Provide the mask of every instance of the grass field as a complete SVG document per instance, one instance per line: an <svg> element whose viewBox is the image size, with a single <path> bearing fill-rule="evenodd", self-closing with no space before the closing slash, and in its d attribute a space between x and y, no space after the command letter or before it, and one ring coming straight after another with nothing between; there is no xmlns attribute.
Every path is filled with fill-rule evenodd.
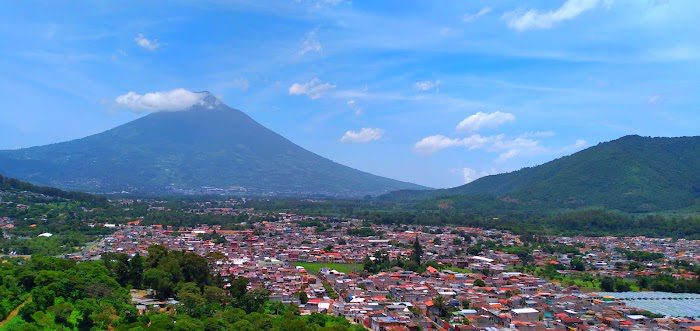
<svg viewBox="0 0 700 331"><path fill-rule="evenodd" d="M314 274L318 274L322 268L328 268L332 270L336 270L340 272L346 273L350 273L356 271L361 271L364 267L360 264L335 263L313 262L295 262L294 265L304 267L309 273Z"/></svg>
<svg viewBox="0 0 700 331"><path fill-rule="evenodd" d="M459 273L473 273L473 271L469 269L456 267L452 266L446 266L439 269L442 270L448 270Z"/></svg>

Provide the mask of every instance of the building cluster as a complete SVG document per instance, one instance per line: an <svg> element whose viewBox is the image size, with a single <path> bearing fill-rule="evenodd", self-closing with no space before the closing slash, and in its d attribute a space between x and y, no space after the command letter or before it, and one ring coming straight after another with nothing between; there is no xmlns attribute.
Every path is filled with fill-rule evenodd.
<svg viewBox="0 0 700 331"><path fill-rule="evenodd" d="M242 276L248 278L250 287L265 287L271 292L271 300L297 305L302 313L320 312L345 317L372 330L611 330L689 330L700 327L699 316L671 316L656 318L617 299L573 286L565 286L518 270L524 257L507 248L523 246L523 238L505 231L460 227L371 226L354 219L331 221L327 219L280 213L275 220L242 225L235 230L214 226L183 228L154 225L146 226L137 221L115 226L117 231L71 257L78 259L96 259L104 252L145 253L149 246L159 244L173 250L183 250L206 256L216 253L219 257L212 259L211 269L226 281ZM699 241L645 238L579 237L548 237L552 244L576 248L584 258L589 273L630 277L629 267L631 262L624 251L640 251L660 253L663 257L647 262L646 273L672 267L674 261L681 260L697 265L700 261ZM410 271L394 265L374 273L364 271L362 265L383 257L393 260L410 258L416 240L423 248L422 261L431 261L424 270ZM574 255L557 250L549 251L536 249L530 252L532 265L540 267L557 264L565 274ZM240 212L207 206L207 212L234 215ZM690 271L677 277L698 277Z"/></svg>

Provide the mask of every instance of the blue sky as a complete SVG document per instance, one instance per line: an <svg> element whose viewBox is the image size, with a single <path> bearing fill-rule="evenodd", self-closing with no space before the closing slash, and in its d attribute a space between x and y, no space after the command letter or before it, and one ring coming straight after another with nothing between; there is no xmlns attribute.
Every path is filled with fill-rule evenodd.
<svg viewBox="0 0 700 331"><path fill-rule="evenodd" d="M75 139L117 126L147 114L138 102L180 102L180 92L206 90L303 147L338 162L373 173L434 187L454 187L481 176L535 165L626 134L658 136L698 135L700 130L700 1L623 0L494 1L344 1L340 0L110 2L0 1L0 149L11 149ZM118 98L132 91L130 103Z"/></svg>

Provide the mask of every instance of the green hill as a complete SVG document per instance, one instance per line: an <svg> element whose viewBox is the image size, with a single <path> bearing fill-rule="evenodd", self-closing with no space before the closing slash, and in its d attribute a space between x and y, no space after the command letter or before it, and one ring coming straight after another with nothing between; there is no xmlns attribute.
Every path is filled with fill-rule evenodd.
<svg viewBox="0 0 700 331"><path fill-rule="evenodd" d="M56 198L102 204L106 203L107 199L104 197L81 192L64 191L56 188L34 185L30 183L24 182L14 178L10 178L0 175L0 193L9 192L26 192Z"/></svg>
<svg viewBox="0 0 700 331"><path fill-rule="evenodd" d="M404 191L393 194L394 199L428 199L427 204L450 203L455 207L471 208L486 195L498 198L488 201L496 208L511 208L520 206L524 209L554 209L598 206L632 212L644 212L683 209L698 203L700 196L700 137L655 138L635 136L626 136L616 140L605 142L568 156L557 159L541 165L512 172L484 177L465 185L449 189L426 192L414 192L413 196Z"/></svg>
<svg viewBox="0 0 700 331"><path fill-rule="evenodd" d="M389 191L403 189L421 189L421 186L377 176L336 163L304 149L259 124L242 112L231 108L209 95L199 104L185 111L157 112L104 132L84 138L67 142L23 149L0 151L0 172L24 180L39 184L74 190L105 193L124 191L137 194L201 194L238 193L256 195L289 195L296 196L319 195L352 197L381 194Z"/></svg>

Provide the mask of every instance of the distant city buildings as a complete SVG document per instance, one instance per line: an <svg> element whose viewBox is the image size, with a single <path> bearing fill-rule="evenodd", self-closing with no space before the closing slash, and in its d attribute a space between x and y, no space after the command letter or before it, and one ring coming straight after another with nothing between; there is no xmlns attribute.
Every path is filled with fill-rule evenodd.
<svg viewBox="0 0 700 331"><path fill-rule="evenodd" d="M183 250L209 257L212 270L227 282L238 276L249 278L249 287L265 287L271 292L270 299L299 306L303 314L318 312L342 316L372 330L493 330L500 329L537 330L683 330L700 325L695 316L669 316L665 318L652 318L641 315L640 310L608 295L595 293L577 287L558 284L517 270L525 257L533 268L544 268L555 264L562 275L580 272L571 269L575 256L559 251L532 250L531 256L521 256L508 248L522 246L522 238L509 232L460 227L371 226L372 235L365 237L348 235L348 230L367 227L361 220L347 219L330 221L324 218L282 213L276 215L277 221L264 221L235 230L203 225L192 228L152 225L146 226L139 220L120 225L102 224L115 227L115 232L71 257L79 260L96 259L104 252L119 252L131 255L144 254L149 246L159 244L173 250ZM604 237L548 237L553 245L580 250L588 274L604 276L632 277L639 273L652 275L676 260L698 265L700 261L700 241L637 237L622 238ZM422 274L395 267L373 274L364 271L344 272L333 269L333 265L360 264L380 251L391 259L408 258L417 237L424 251L422 261L433 261ZM649 262L649 268L632 272L627 266L632 263L625 254L628 250L658 253L661 258ZM232 215L243 213L254 215L253 209L206 207L204 213ZM315 265L317 270L308 270L301 265ZM690 272L676 277L698 277Z"/></svg>

